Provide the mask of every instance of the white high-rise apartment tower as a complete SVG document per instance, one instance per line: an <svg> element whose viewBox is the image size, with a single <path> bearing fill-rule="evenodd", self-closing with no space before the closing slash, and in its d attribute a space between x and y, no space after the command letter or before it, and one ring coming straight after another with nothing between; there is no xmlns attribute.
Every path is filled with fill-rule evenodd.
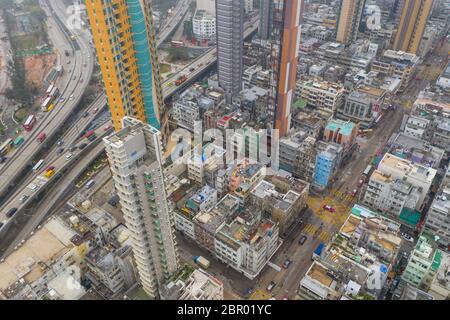
<svg viewBox="0 0 450 320"><path fill-rule="evenodd" d="M116 190L119 197L127 227L131 235L133 251L141 283L146 293L153 298L159 298L159 288L178 270L178 257L177 246L174 231L174 218L169 210L162 166L162 157L161 136L159 131L151 126L133 118L125 117L122 121L122 130L104 139L105 145Z"/></svg>

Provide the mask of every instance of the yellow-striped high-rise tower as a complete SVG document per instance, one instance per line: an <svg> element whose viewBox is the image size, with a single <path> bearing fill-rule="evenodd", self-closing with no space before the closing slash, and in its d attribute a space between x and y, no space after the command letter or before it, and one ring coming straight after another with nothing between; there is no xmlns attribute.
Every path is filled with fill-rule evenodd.
<svg viewBox="0 0 450 320"><path fill-rule="evenodd" d="M164 106L161 84L155 34L151 10L150 0L86 0L86 6L98 60L100 66L108 102L110 109L113 123L116 130L121 130L121 120L126 116L131 116L149 124L160 130L164 141L168 136L168 116Z"/></svg>

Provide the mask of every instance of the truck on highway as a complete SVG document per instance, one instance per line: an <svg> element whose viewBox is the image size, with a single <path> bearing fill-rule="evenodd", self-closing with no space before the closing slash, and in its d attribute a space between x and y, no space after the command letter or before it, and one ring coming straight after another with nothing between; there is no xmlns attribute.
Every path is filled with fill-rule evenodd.
<svg viewBox="0 0 450 320"><path fill-rule="evenodd" d="M315 260L319 259L325 246L325 244L324 243L320 243L314 251L312 257L313 260Z"/></svg>
<svg viewBox="0 0 450 320"><path fill-rule="evenodd" d="M187 79L187 76L186 75L182 75L184 76L180 76L175 82L175 85L178 86L179 86L184 83Z"/></svg>
<svg viewBox="0 0 450 320"><path fill-rule="evenodd" d="M201 267L206 270L207 269L208 269L210 265L210 261L205 258L201 256L195 256L194 258L194 262Z"/></svg>

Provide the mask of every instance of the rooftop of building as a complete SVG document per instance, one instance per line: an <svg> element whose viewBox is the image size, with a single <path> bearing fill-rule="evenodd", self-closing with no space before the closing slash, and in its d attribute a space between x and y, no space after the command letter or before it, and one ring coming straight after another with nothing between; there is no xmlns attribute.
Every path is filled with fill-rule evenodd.
<svg viewBox="0 0 450 320"><path fill-rule="evenodd" d="M431 146L429 142L413 136L403 133L398 133L392 141L390 141L390 153L400 158L429 167L437 168L444 155L445 151L436 147Z"/></svg>
<svg viewBox="0 0 450 320"><path fill-rule="evenodd" d="M356 127L356 124L350 121L346 121L338 119L331 119L328 123L325 129L330 131L335 132L339 131L342 135L347 136L351 136Z"/></svg>
<svg viewBox="0 0 450 320"><path fill-rule="evenodd" d="M402 172L406 176L414 176L415 179L419 179L426 182L431 183L433 180L438 170L428 167L424 166L396 156L386 152L378 167L378 171L382 171L386 168L392 169Z"/></svg>
<svg viewBox="0 0 450 320"><path fill-rule="evenodd" d="M370 86L363 86L365 87L361 87L354 90L350 93L349 98L356 99L363 99L372 101L376 101L380 99L384 95L386 91L382 89L380 89Z"/></svg>
<svg viewBox="0 0 450 320"><path fill-rule="evenodd" d="M313 88L321 90L329 91L335 93L340 92L343 90L343 86L338 83L321 80L313 79L309 79L301 82L304 87L309 88Z"/></svg>
<svg viewBox="0 0 450 320"><path fill-rule="evenodd" d="M0 291L7 292L9 287L12 286L21 279L26 283L32 283L42 277L51 265L70 251L75 247L71 240L76 233L65 225L58 217L54 217L49 220L19 247L5 259L5 261L0 263Z"/></svg>
<svg viewBox="0 0 450 320"><path fill-rule="evenodd" d="M248 225L247 221L241 216L238 216L230 222L222 226L216 235L217 238L231 247L235 250L238 250L240 246L244 243L248 244L256 247L267 234L272 232L275 225L275 223L267 219L263 219L259 221L255 219L256 224ZM253 218L254 211L247 214L253 216L245 218Z"/></svg>
<svg viewBox="0 0 450 320"><path fill-rule="evenodd" d="M432 209L442 212L444 212L450 215L450 188L448 187L444 187L444 188L435 198L431 206Z"/></svg>
<svg viewBox="0 0 450 320"><path fill-rule="evenodd" d="M207 212L200 211L194 218L195 221L200 224L206 229L211 231L215 231L224 223L228 216L237 211L237 208L239 208L239 199L232 195L228 194L223 198L222 198L216 206L211 210Z"/></svg>
<svg viewBox="0 0 450 320"><path fill-rule="evenodd" d="M386 50L383 54L383 57L387 59L391 59L399 62L406 63L416 63L419 61L420 57L414 54L401 51L390 50Z"/></svg>

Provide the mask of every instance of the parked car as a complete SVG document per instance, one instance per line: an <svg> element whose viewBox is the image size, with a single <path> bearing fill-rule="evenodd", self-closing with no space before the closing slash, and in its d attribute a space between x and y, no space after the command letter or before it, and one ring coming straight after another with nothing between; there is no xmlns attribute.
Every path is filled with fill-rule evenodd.
<svg viewBox="0 0 450 320"><path fill-rule="evenodd" d="M274 281L271 281L267 288L267 292L268 290L269 292L273 290L275 288L276 284Z"/></svg>
<svg viewBox="0 0 450 320"><path fill-rule="evenodd" d="M112 129L112 125L106 125L103 129L104 131L108 131L111 127Z"/></svg>
<svg viewBox="0 0 450 320"><path fill-rule="evenodd" d="M301 245L302 245L306 242L307 238L308 237L304 235L300 238L299 243Z"/></svg>
<svg viewBox="0 0 450 320"><path fill-rule="evenodd" d="M401 237L406 240L410 242L413 242L414 240L409 234L405 233L401 233Z"/></svg>
<svg viewBox="0 0 450 320"><path fill-rule="evenodd" d="M79 145L79 149L82 150L88 145L85 143L83 143Z"/></svg>
<svg viewBox="0 0 450 320"><path fill-rule="evenodd" d="M292 264L292 260L288 259L286 259L283 265L283 268L288 269L291 264Z"/></svg>
<svg viewBox="0 0 450 320"><path fill-rule="evenodd" d="M358 189L354 189L350 194L353 198L354 197L357 195L358 191Z"/></svg>

